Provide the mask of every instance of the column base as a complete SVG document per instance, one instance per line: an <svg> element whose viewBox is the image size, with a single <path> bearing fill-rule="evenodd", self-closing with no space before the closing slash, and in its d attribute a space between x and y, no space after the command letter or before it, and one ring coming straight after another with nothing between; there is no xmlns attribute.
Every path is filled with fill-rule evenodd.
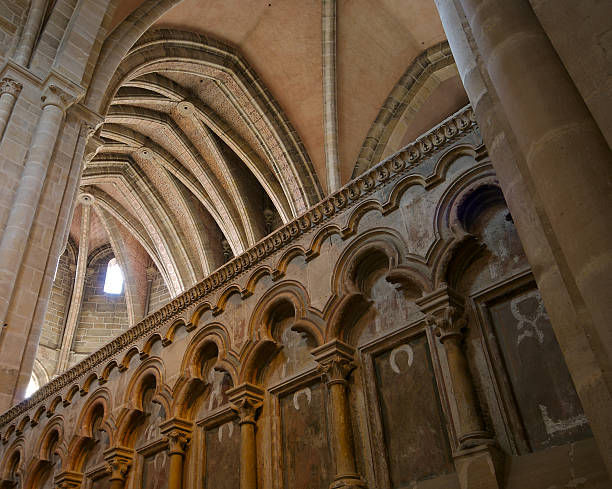
<svg viewBox="0 0 612 489"><path fill-rule="evenodd" d="M505 455L496 445L489 443L475 447L458 451L454 458L454 461L461 489L503 489L504 475Z"/></svg>
<svg viewBox="0 0 612 489"><path fill-rule="evenodd" d="M366 489L367 487L365 481L357 474L350 474L348 475L340 476L335 479L330 486L330 489Z"/></svg>

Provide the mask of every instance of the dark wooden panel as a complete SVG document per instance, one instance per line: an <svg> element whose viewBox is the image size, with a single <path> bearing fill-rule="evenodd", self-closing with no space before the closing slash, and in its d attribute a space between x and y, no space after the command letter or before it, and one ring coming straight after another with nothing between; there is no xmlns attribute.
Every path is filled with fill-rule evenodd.
<svg viewBox="0 0 612 489"><path fill-rule="evenodd" d="M331 475L332 465L328 442L328 436L326 418L324 385L316 383L280 398L282 424L283 452L283 477L285 489L327 489L332 479Z"/></svg>
<svg viewBox="0 0 612 489"><path fill-rule="evenodd" d="M206 452L206 469L204 485L205 489L238 489L240 484L240 427L236 421L231 421L215 428L207 430L205 434Z"/></svg>
<svg viewBox="0 0 612 489"><path fill-rule="evenodd" d="M384 435L386 441L391 483L394 488L408 487L415 481L451 472L454 470L450 455L442 414L426 337L421 336L374 357L378 393L381 411Z"/></svg>
<svg viewBox="0 0 612 489"><path fill-rule="evenodd" d="M521 417L532 449L536 450L585 438L591 435L590 430L538 290L531 289L500 300L490 306L490 314Z"/></svg>

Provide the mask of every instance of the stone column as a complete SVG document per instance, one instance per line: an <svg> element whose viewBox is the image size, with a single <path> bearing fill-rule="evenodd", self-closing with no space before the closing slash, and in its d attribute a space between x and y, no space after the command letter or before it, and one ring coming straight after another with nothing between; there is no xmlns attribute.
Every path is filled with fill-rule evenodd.
<svg viewBox="0 0 612 489"><path fill-rule="evenodd" d="M45 0L32 0L24 29L21 36L14 58L17 63L26 67L28 66L34 45L39 33L47 1Z"/></svg>
<svg viewBox="0 0 612 489"><path fill-rule="evenodd" d="M502 188L546 306L573 380L609 473L612 474L612 362L612 330L609 326L612 310L609 292L612 288L612 229L610 225L612 204L612 155L600 130L546 35L527 0L504 2L497 0L435 0L458 68L474 109Z"/></svg>
<svg viewBox="0 0 612 489"><path fill-rule="evenodd" d="M312 353L319 365L328 387L329 397L328 410L330 414L331 421L330 425L336 471L334 480L330 487L351 489L356 488L365 488L366 484L358 473L357 469L348 394L348 377L354 368L353 359L354 349L338 339L314 349Z"/></svg>
<svg viewBox="0 0 612 489"><path fill-rule="evenodd" d="M327 174L327 187L329 195L337 190L341 184L338 151L337 95L336 54L337 1L338 0L322 0L322 67L324 130L324 140Z"/></svg>
<svg viewBox="0 0 612 489"><path fill-rule="evenodd" d="M18 96L22 88L22 84L10 78L3 78L0 82L0 141L1 141L9 119L12 112Z"/></svg>
<svg viewBox="0 0 612 489"><path fill-rule="evenodd" d="M496 488L501 486L501 478L503 474L503 455L498 449L492 436L485 427L467 357L462 344L467 323L463 311L464 299L446 286L415 301L420 309L427 317L444 348L450 377L452 394L450 398L454 400L457 415L454 424L459 447L455 454L455 463L462 489L470 489L477 487Z"/></svg>
<svg viewBox="0 0 612 489"><path fill-rule="evenodd" d="M192 423L178 418L174 418L162 423L161 430L168 442L168 452L170 460L168 489L182 489L183 485L183 468L185 452L191 437Z"/></svg>
<svg viewBox="0 0 612 489"><path fill-rule="evenodd" d="M133 450L123 447L112 447L105 452L105 459L107 462L110 475L109 479L110 483L110 489L123 489L127 478L128 472L131 466L133 458Z"/></svg>
<svg viewBox="0 0 612 489"><path fill-rule="evenodd" d="M0 243L0 324L4 324L18 273L21 266L27 242L36 212L49 165L64 116L66 110L76 97L57 85L49 84L42 97L42 112L31 145L28 158L25 164L21 178L18 185L12 207Z"/></svg>
<svg viewBox="0 0 612 489"><path fill-rule="evenodd" d="M256 420L258 412L263 402L263 392L259 387L246 383L240 385L235 388L228 391L228 396L234 410L238 414L241 434L240 465L240 489L257 489L257 473L256 434Z"/></svg>
<svg viewBox="0 0 612 489"><path fill-rule="evenodd" d="M83 297L84 287L86 275L89 246L90 220L91 206L94 202L94 197L89 194L82 194L77 198L81 205L81 224L79 240L79 246L75 276L68 314L64 330L56 369L56 373L60 374L68 367L68 363L74 337L77 328Z"/></svg>

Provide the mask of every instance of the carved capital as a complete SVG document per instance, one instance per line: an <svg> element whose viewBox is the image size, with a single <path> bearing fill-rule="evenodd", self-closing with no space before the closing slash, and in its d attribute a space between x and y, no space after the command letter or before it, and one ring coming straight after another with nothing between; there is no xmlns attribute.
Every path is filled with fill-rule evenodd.
<svg viewBox="0 0 612 489"><path fill-rule="evenodd" d="M423 297L415 301L419 308L424 313L429 324L435 327L435 333L443 343L450 338L459 339L463 336L463 331L467 325L467 321L464 312L464 298L447 286L444 286L434 292Z"/></svg>
<svg viewBox="0 0 612 489"><path fill-rule="evenodd" d="M263 393L260 388L251 384L244 383L235 388L228 391L229 400L230 400L232 408L239 416L239 424L255 424L257 417L258 411L261 407L263 403Z"/></svg>
<svg viewBox="0 0 612 489"><path fill-rule="evenodd" d="M325 379L327 384L330 385L336 383L346 384L348 378L350 374L355 368L355 366L352 361L344 358L336 358L319 365L319 370Z"/></svg>
<svg viewBox="0 0 612 489"><path fill-rule="evenodd" d="M168 442L168 450L170 455L174 454L178 454L183 455L187 446L191 439L191 435L182 431L183 430L175 429L165 434L165 438Z"/></svg>
<svg viewBox="0 0 612 489"><path fill-rule="evenodd" d="M175 454L183 455L191 439L191 435L193 424L189 421L178 418L171 418L160 425L161 432L168 442L168 450L170 455Z"/></svg>
<svg viewBox="0 0 612 489"><path fill-rule="evenodd" d="M83 478L83 474L77 472L69 471L65 471L55 476L55 484L58 489L76 489L80 488Z"/></svg>
<svg viewBox="0 0 612 489"><path fill-rule="evenodd" d="M463 310L452 306L448 306L440 310L434 315L428 315L427 320L433 325L435 325L435 333L442 343L451 338L460 339L463 337L463 332L467 325L467 320L463 311Z"/></svg>
<svg viewBox="0 0 612 489"><path fill-rule="evenodd" d="M153 281L155 277L156 277L158 273L156 268L152 266L146 268L146 277L147 281Z"/></svg>
<svg viewBox="0 0 612 489"><path fill-rule="evenodd" d="M105 457L110 475L109 480L116 480L125 481L128 472L131 466L133 457L133 451L124 447L113 447L105 452Z"/></svg>
<svg viewBox="0 0 612 489"><path fill-rule="evenodd" d="M10 94L14 97L18 96L22 88L22 84L10 78L3 78L0 82L0 95L6 93Z"/></svg>
<svg viewBox="0 0 612 489"><path fill-rule="evenodd" d="M350 374L355 368L353 361L354 348L338 340L334 340L319 347L312 351L312 355L319 364L319 369L329 385L336 383L340 383L345 384Z"/></svg>
<svg viewBox="0 0 612 489"><path fill-rule="evenodd" d="M62 111L66 111L69 106L75 101L75 96L64 90L58 86L53 84L49 84L46 88L41 98L42 102L42 107L45 108L46 106L53 105L59 107Z"/></svg>

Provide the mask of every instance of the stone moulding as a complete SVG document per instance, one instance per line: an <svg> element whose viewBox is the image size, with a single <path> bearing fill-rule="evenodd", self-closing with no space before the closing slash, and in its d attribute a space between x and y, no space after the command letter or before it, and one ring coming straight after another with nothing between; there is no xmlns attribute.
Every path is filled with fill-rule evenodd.
<svg viewBox="0 0 612 489"><path fill-rule="evenodd" d="M468 105L448 118L415 141L345 185L295 219L261 240L253 246L218 269L202 281L183 293L167 304L44 386L29 398L16 405L0 416L0 427L4 427L18 416L50 397L88 372L157 328L174 315L206 297L210 293L219 289L269 256L284 248L299 237L312 231L335 216L356 205L375 190L396 180L415 167L434 152L450 144L458 137L478 130L472 107Z"/></svg>

